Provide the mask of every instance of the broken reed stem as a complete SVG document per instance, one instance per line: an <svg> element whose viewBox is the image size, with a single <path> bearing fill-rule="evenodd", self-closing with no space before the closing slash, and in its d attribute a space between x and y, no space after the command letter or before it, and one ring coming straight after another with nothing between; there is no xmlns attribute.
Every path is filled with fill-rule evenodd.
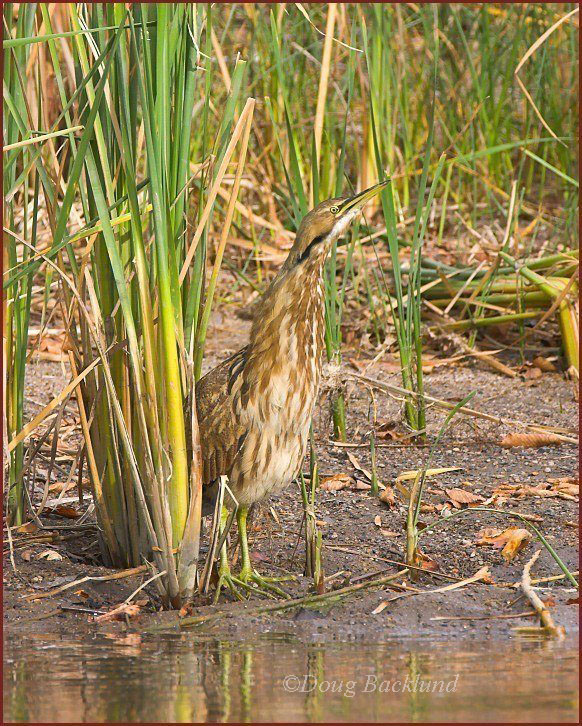
<svg viewBox="0 0 582 726"><path fill-rule="evenodd" d="M31 594L23 596L25 600L35 600L44 598L61 593L76 586L89 581L102 582L121 579L146 572L149 569L147 565L141 565L136 567L117 571L109 575L101 576L87 576L45 592Z"/></svg>
<svg viewBox="0 0 582 726"><path fill-rule="evenodd" d="M524 567L521 582L521 589L532 605L540 618L541 624L540 630L546 635L554 638L563 639L565 632L563 626L556 626L548 610L542 600L534 590L532 584L530 571L533 565L537 560L542 551L541 549L536 551ZM523 627L514 629L524 634L533 634L538 628Z"/></svg>
<svg viewBox="0 0 582 726"><path fill-rule="evenodd" d="M412 486L410 490L410 496L408 505L406 529L406 565L416 567L418 558L417 551L417 543L418 539L415 513L416 514L418 498L420 494L422 474L423 470L419 469L416 475ZM418 578L418 571L414 569L410 571L410 576L413 581Z"/></svg>
<svg viewBox="0 0 582 726"><path fill-rule="evenodd" d="M547 278L531 270L525 265L520 266L516 260L506 253L500 251L499 255L508 263L513 266L518 274L536 286L555 302L547 315L557 307L558 315L565 355L569 365L574 367L577 372L579 371L579 341L577 315L572 313L572 304L567 296L569 290L578 275L573 275L567 284L560 278Z"/></svg>
<svg viewBox="0 0 582 726"><path fill-rule="evenodd" d="M302 501L304 513L305 529L305 545L306 549L305 556L305 562L304 573L306 577L311 577L313 573L313 560L312 556L313 550L313 534L312 536L313 526L311 522L312 517L305 479L302 471L300 474L300 484L302 497Z"/></svg>
<svg viewBox="0 0 582 726"><path fill-rule="evenodd" d="M363 590L382 586L409 573L408 567L396 573L368 582L344 587L324 594L312 595L276 603L251 610L244 611L246 615L260 615L266 613L283 611L305 605L310 606L315 604L332 602ZM213 621L230 614L230 610L225 610L206 615L189 617L178 621L173 624L150 628L145 631L149 633L162 631L176 626L183 628L202 624L206 622Z"/></svg>
<svg viewBox="0 0 582 726"><path fill-rule="evenodd" d="M305 476L301 472L300 479L305 526L305 565L304 572L305 576L314 578L314 583L317 589L322 582L321 548L322 544L321 535L318 531L315 512L315 503L316 491L319 486L319 473L313 438L313 434L311 430L310 441L310 490L308 494Z"/></svg>
<svg viewBox="0 0 582 726"><path fill-rule="evenodd" d="M325 117L325 107L330 71L333 35L337 11L337 7L335 3L329 3L322 60L314 126L314 135L316 159L315 159L318 171L319 171L321 152L321 143ZM310 207L314 205L314 189L312 184L310 190Z"/></svg>
<svg viewBox="0 0 582 726"><path fill-rule="evenodd" d="M463 330L481 327L486 327L535 318L542 314L541 310L529 311L519 313L515 313L504 315L494 316L483 318L477 318L470 320L464 320L441 323L442 327L448 330Z"/></svg>
<svg viewBox="0 0 582 726"><path fill-rule="evenodd" d="M195 233L191 241L180 272L179 279L180 283L182 283L190 267L200 239L210 216L220 186L239 139L245 130L248 119L248 114L252 114L254 106L254 99L249 98L243 110L235 127L230 141L225 151L222 162L217 172L215 180L208 194L206 203Z"/></svg>
<svg viewBox="0 0 582 726"><path fill-rule="evenodd" d="M209 283L206 292L206 297L196 340L196 351L194 357L194 374L196 379L200 376L206 333L211 314L214 295L231 224L235 209L235 205L238 194L244 168L255 103L255 98L248 98L239 121L244 120L244 125L241 125L242 131L242 139L237 167L219 242ZM234 132L233 138L239 139Z"/></svg>

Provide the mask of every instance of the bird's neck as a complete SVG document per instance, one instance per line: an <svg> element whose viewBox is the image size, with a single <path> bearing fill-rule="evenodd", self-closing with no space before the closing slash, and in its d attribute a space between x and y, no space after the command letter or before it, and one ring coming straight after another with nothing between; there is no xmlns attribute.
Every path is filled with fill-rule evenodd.
<svg viewBox="0 0 582 726"><path fill-rule="evenodd" d="M264 355L271 358L276 367L282 360L301 368L308 363L319 368L324 342L324 294L323 271L327 250L322 249L321 254L314 257L303 264L287 270L283 268L265 293L255 312L250 338L250 347L255 355Z"/></svg>

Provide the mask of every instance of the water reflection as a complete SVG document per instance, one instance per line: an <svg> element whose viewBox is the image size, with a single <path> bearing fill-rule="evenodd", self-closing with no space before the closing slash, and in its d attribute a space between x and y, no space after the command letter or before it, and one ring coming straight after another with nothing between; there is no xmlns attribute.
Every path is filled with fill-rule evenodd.
<svg viewBox="0 0 582 726"><path fill-rule="evenodd" d="M389 721L412 722L447 721L573 721L577 716L578 658L576 644L509 642L505 644L406 641L370 644L357 643L303 644L289 636L261 637L244 643L190 635L157 637L128 636L111 640L101 636L82 642L54 636L7 640L4 651L4 719L13 722L163 722L167 723L285 721Z"/></svg>

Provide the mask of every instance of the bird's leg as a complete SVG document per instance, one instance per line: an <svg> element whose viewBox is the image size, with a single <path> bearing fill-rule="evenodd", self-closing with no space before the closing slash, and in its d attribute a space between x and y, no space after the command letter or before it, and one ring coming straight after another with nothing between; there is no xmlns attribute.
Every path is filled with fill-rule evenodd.
<svg viewBox="0 0 582 726"><path fill-rule="evenodd" d="M236 578L236 580L246 584L253 583L252 590L258 589L262 591L268 596L272 597L271 593L277 594L281 597L287 598L290 596L272 583L284 579L291 579L289 578L276 578L264 577L258 574L252 567L249 553L246 522L247 523L248 507L239 506L237 513L237 520L241 553L242 567L240 572Z"/></svg>
<svg viewBox="0 0 582 726"><path fill-rule="evenodd" d="M243 586L247 589L251 588L239 581L231 575L230 567L228 561L227 544L225 539L220 551L218 572L219 578L214 598L214 605L218 602L222 588L226 586L237 600L244 600L236 585L238 584ZM227 508L223 506L221 511L220 526L220 534L222 535L228 519L229 514Z"/></svg>

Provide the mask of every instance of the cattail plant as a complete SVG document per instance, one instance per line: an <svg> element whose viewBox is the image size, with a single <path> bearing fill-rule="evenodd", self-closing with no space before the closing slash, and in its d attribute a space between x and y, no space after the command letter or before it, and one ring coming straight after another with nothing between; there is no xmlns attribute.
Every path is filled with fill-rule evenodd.
<svg viewBox="0 0 582 726"><path fill-rule="evenodd" d="M183 4L86 6L67 5L61 33L47 33L50 51L56 37L69 37L74 76L65 77L56 51L49 54L60 91L64 114L76 122L78 135L69 130L66 147L67 174L63 176L64 196L59 200L59 186L45 172L45 196L55 208L51 244L45 255L61 278L72 377L81 385L79 410L104 558L115 566L132 566L150 560L160 577L156 580L164 597L176 607L192 594L196 580L201 504L199 440L193 394L218 273L240 183L250 131L254 100L239 109L245 64L240 60L233 69L230 89L213 142L202 117L208 114L210 86L202 82L200 45L211 24L211 8ZM200 244L211 222L218 188L238 148L238 163L209 283L205 288L205 246ZM25 49L34 41L34 13L21 5L18 31ZM27 305L26 290L38 262L34 255L10 290ZM21 117L16 105L11 111L10 138L26 137L37 124ZM77 203L87 225L73 235L68 229L72 204ZM19 311L18 355L11 355L18 366L26 348L25 314ZM14 447L13 477L16 482L22 454ZM40 10L46 29L52 32L50 15L43 5ZM10 50L22 73L25 59ZM21 518L22 505L14 504L15 519ZM18 430L21 420L11 420L12 430ZM72 239L86 246L72 250ZM59 253L63 247L70 253L67 260ZM36 160L42 171L45 159Z"/></svg>
<svg viewBox="0 0 582 726"><path fill-rule="evenodd" d="M30 45L22 44L4 51L4 93L9 112L4 115L4 153L3 176L4 192L3 225L5 230L19 230L21 235L5 238L3 249L3 263L5 271L23 269L27 271L3 290L3 365L4 369L3 394L5 403L3 426L5 434L3 445L4 455L9 462L6 480L8 494L6 498L10 524L21 525L27 508L23 478L24 447L22 442L9 447L23 426L24 385L33 276L27 264L32 256L37 237L40 194L40 171L34 164L40 140L27 132L28 128L41 128L42 102L33 118L27 105L21 74L30 56ZM29 37L34 31L35 6L24 5L19 13L15 30L16 37ZM30 244L18 243L22 239L28 240ZM30 169L26 175L22 173L25 168Z"/></svg>

